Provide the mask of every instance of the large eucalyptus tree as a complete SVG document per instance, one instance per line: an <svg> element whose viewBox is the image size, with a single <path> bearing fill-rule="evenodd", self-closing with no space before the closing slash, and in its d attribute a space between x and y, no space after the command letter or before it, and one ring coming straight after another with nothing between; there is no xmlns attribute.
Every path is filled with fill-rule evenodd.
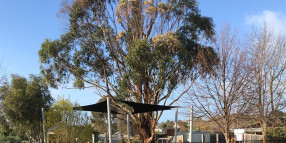
<svg viewBox="0 0 286 143"><path fill-rule="evenodd" d="M162 1L156 0L76 0L70 5L65 5L61 12L68 14L69 22L69 30L57 40L45 40L39 53L41 65L41 71L47 81L52 87L56 87L60 84L69 82L72 78L73 85L78 88L94 87L98 89L102 95L107 95L113 99L122 99L142 103L171 105L179 99L186 91L173 93L179 85L186 85L188 90L195 78L203 73L207 73L211 71L210 65L214 64L212 59L216 57L211 47L201 44L203 42L211 41L214 33L212 19L208 17L201 16L198 7L198 3L194 0L166 0ZM143 142L151 142L154 138L154 128L160 117L163 112L151 112L153 113L135 114L131 117L137 126ZM124 105L114 103L118 107L128 113L133 112ZM209 62L200 62L204 60Z"/></svg>

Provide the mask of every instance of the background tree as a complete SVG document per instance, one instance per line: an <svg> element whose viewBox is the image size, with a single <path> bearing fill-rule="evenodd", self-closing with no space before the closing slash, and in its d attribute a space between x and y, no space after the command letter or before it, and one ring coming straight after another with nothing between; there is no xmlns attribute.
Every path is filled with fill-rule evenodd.
<svg viewBox="0 0 286 143"><path fill-rule="evenodd" d="M108 126L107 119L108 121L107 113L93 112L92 113L92 117L91 121L93 125L94 131L98 132L99 133L108 133ZM112 127L113 133L117 131L116 121L117 119L116 120L116 115L112 114L111 116L112 122L111 120L112 125L113 129ZM107 98L107 96L103 96L99 101L98 99L98 103L101 102L105 101ZM112 110L115 111L117 110L114 110L114 107L112 107Z"/></svg>
<svg viewBox="0 0 286 143"><path fill-rule="evenodd" d="M19 130L25 133L29 140L33 139L37 141L41 140L43 136L42 131L42 119L41 108L44 107L49 106L52 100L47 86L42 85L41 78L34 75L30 75L29 80L23 77L16 75L12 75L11 84L5 84L1 90L1 95L4 96L3 105L5 116L8 119L9 123L16 127Z"/></svg>
<svg viewBox="0 0 286 143"><path fill-rule="evenodd" d="M249 82L250 72L249 66L248 59L245 49L239 40L236 33L231 31L228 26L223 28L221 33L217 36L214 48L220 60L214 71L214 74L207 75L206 78L200 78L198 82L194 84L191 91L189 94L193 105L209 120L215 123L219 128L219 129L224 135L226 142L229 143L230 141L230 134L229 130L232 123L241 115L246 111L249 102L248 98L251 99L248 95Z"/></svg>
<svg viewBox="0 0 286 143"><path fill-rule="evenodd" d="M168 120L164 123L165 122L161 123L161 128L164 129L174 129L174 127L175 123L172 121Z"/></svg>
<svg viewBox="0 0 286 143"><path fill-rule="evenodd" d="M180 121L178 121L178 125L179 127L181 132L188 131L189 131L189 129L188 122Z"/></svg>
<svg viewBox="0 0 286 143"><path fill-rule="evenodd" d="M3 103L7 90L8 91L7 89L8 85L5 72L1 66L1 62L0 65L0 134L6 136L9 134L11 130L10 130L8 121L7 120L4 116Z"/></svg>
<svg viewBox="0 0 286 143"><path fill-rule="evenodd" d="M0 65L0 86L3 86L4 82L5 82L6 78L5 70L1 67L1 62Z"/></svg>
<svg viewBox="0 0 286 143"><path fill-rule="evenodd" d="M10 125L7 119L4 115L4 107L3 103L5 98L5 94L6 96L8 91L9 86L7 82L4 83L0 85L1 86L0 89L0 129L1 135L6 136L10 135L9 134L12 130L10 129Z"/></svg>
<svg viewBox="0 0 286 143"><path fill-rule="evenodd" d="M252 90L254 101L256 101L254 104L254 113L257 117L263 130L262 131L263 135L266 135L267 130L269 126L274 126L278 118L279 112L285 109L286 102L285 98L286 80L286 35L280 35L274 31L268 30L266 25L260 31L256 32L254 31L250 36L249 49L251 49L252 63L253 76L252 85Z"/></svg>
<svg viewBox="0 0 286 143"><path fill-rule="evenodd" d="M270 129L268 130L266 135L271 141L279 143L280 142L282 142L286 140L286 113L280 112L280 119L281 119L279 123L274 127L270 127Z"/></svg>
<svg viewBox="0 0 286 143"><path fill-rule="evenodd" d="M127 135L127 115L125 114L118 114L116 117L116 126L117 130L120 134L121 137L123 137L123 135ZM135 135L134 132L134 128L132 126L131 124L130 130L131 129L130 133L133 133L130 135ZM133 129L133 130L132 132L132 127Z"/></svg>
<svg viewBox="0 0 286 143"><path fill-rule="evenodd" d="M124 134L127 134L127 120L126 122L127 115L126 113L116 109L115 107L112 107L112 110L117 112L120 113L116 115L114 114L111 115L111 119L113 133L118 132L120 133L122 138ZM107 133L108 135L108 130L107 115L106 113L94 112L92 112L92 119L91 119L94 130L99 133ZM138 135L138 132L135 127L134 129L134 125L131 121L130 126L130 134L133 136ZM99 101L98 99L98 103L106 100L107 96L103 96Z"/></svg>
<svg viewBox="0 0 286 143"><path fill-rule="evenodd" d="M46 128L50 131L55 133L53 135L49 135L49 141L54 142L87 142L92 140L92 135L94 132L90 120L90 116L88 116L86 112L84 113L81 111L76 111L72 108L78 105L76 104L71 103L67 98L67 100L63 99L58 99L50 108L46 113Z"/></svg>
<svg viewBox="0 0 286 143"><path fill-rule="evenodd" d="M200 117L196 117L198 118L194 118L193 125L193 130L203 131L213 133L215 133L220 129L216 128L217 126L216 124L207 118L209 120L203 119Z"/></svg>
<svg viewBox="0 0 286 143"><path fill-rule="evenodd" d="M200 40L203 36L207 42L211 40L214 33L212 19L207 17L201 16L197 4L195 0L162 1L156 0L77 0L71 5L66 5L61 11L69 16L69 28L67 33L61 35L61 38L53 41L49 40L45 40L39 53L41 65L41 71L49 85L56 88L59 84L66 83L72 79L74 87L81 88L93 87L98 89L100 94L108 95L116 106L125 112L131 114L132 111L123 104L115 103L113 99L121 99L141 103L171 105L177 101L191 86L193 82L200 73L210 72L209 65L213 65L216 58L212 48L200 44ZM163 112L151 112L142 114L135 114L131 116L132 120L135 124L140 133L143 142L151 142L154 137L154 128L160 117ZM175 89L180 85L184 85L188 86L187 90L174 94ZM203 65L197 55L205 55L206 59Z"/></svg>

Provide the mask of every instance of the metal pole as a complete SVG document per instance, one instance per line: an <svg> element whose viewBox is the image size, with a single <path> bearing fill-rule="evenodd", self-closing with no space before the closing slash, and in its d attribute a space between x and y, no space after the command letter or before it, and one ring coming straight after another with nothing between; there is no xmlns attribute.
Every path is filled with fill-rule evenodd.
<svg viewBox="0 0 286 143"><path fill-rule="evenodd" d="M110 103L110 99L111 98L107 97L107 105L108 119L108 124L109 138L109 143L112 143L112 131L111 116L111 110Z"/></svg>
<svg viewBox="0 0 286 143"><path fill-rule="evenodd" d="M176 109L175 116L175 126L174 137L175 141L174 142L176 143L177 141L177 119L178 113L178 109Z"/></svg>
<svg viewBox="0 0 286 143"><path fill-rule="evenodd" d="M44 143L46 143L46 139L45 128L45 124L44 126L45 122L44 113L44 108L41 108L42 112L42 116L43 124L43 131L44 139Z"/></svg>
<svg viewBox="0 0 286 143"><path fill-rule="evenodd" d="M192 141L192 137L193 123L193 106L191 106L190 109L190 123L189 121L190 127L189 138L189 142L191 143Z"/></svg>
<svg viewBox="0 0 286 143"><path fill-rule="evenodd" d="M130 142L130 115L127 115L127 132L128 138L128 142Z"/></svg>
<svg viewBox="0 0 286 143"><path fill-rule="evenodd" d="M95 139L95 137L93 133L92 135L92 143L94 143Z"/></svg>

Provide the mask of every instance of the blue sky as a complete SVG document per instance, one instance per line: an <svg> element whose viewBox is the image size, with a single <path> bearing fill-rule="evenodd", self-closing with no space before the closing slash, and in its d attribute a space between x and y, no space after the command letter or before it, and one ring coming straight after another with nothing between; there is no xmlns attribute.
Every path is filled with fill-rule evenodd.
<svg viewBox="0 0 286 143"><path fill-rule="evenodd" d="M8 75L14 73L27 77L30 74L40 74L38 52L41 47L41 43L47 38L53 40L59 38L60 34L64 33L64 21L56 17L60 7L61 0L47 0L43 1L35 0L0 0L0 63ZM228 24L242 34L240 35L246 34L253 26L260 27L265 22L271 27L286 34L286 0L199 0L199 6L202 15L212 17L214 21L216 30L218 30L224 24ZM55 99L58 95L68 97L73 101L77 101L81 105L85 105L95 103L98 99L93 90L81 90L61 89L59 90L51 89L52 95ZM173 120L174 111L169 111L164 113L162 120Z"/></svg>

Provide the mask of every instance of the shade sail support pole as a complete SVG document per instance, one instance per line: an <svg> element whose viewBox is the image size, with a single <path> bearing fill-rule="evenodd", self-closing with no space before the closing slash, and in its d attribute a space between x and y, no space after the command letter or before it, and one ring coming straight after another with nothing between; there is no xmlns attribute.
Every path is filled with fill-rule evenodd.
<svg viewBox="0 0 286 143"><path fill-rule="evenodd" d="M176 109L175 116L175 126L174 137L175 141L174 142L176 143L177 141L177 123L178 125L177 121L178 113L178 109Z"/></svg>
<svg viewBox="0 0 286 143"><path fill-rule="evenodd" d="M193 123L193 106L191 106L190 109L190 123L189 121L190 126L189 137L189 142L191 143L192 141L192 137Z"/></svg>
<svg viewBox="0 0 286 143"><path fill-rule="evenodd" d="M128 113L127 118L127 132L128 138L128 142L130 142L130 115Z"/></svg>
<svg viewBox="0 0 286 143"><path fill-rule="evenodd" d="M109 139L109 143L112 143L112 131L111 116L111 110L110 101L110 97L107 97L107 107L108 121L108 127Z"/></svg>
<svg viewBox="0 0 286 143"><path fill-rule="evenodd" d="M44 112L44 108L41 108L42 113L43 127L43 131L44 143L46 143L46 139L45 126L45 121Z"/></svg>

